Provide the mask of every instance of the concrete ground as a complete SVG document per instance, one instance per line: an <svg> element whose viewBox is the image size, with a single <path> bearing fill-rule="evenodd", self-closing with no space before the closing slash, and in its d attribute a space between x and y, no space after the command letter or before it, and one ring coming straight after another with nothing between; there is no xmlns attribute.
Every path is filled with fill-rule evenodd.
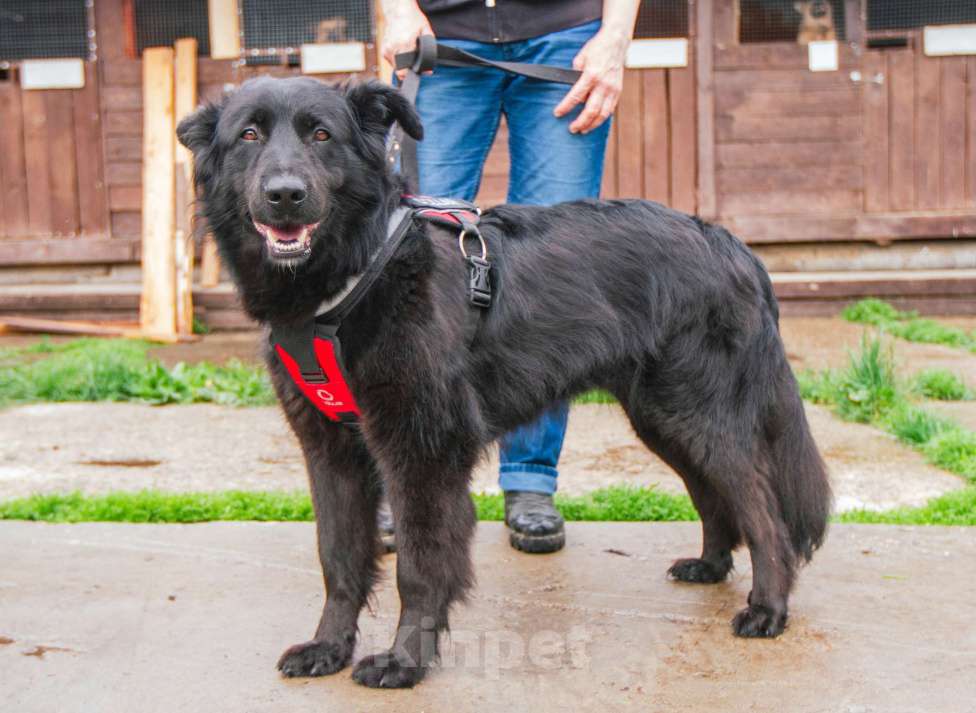
<svg viewBox="0 0 976 713"><path fill-rule="evenodd" d="M566 550L544 558L513 553L499 523L480 523L474 551L479 582L470 603L456 610L442 665L412 691L374 691L354 685L347 670L327 678L283 680L274 669L280 651L312 634L321 608L322 588L311 523L218 523L202 525L54 525L0 522L0 696L4 710L20 713L109 713L359 711L709 711L791 713L972 713L976 654L972 599L976 576L967 563L976 560L976 541L967 528L834 526L825 546L803 572L792 600L790 625L782 637L771 641L734 639L728 623L750 591L748 558L740 553L732 580L715 586L684 585L666 580L663 573L673 557L697 552L700 535L696 524L575 523ZM391 576L396 557L388 557L373 613L363 613L357 658L387 646L395 625L398 603Z"/></svg>
<svg viewBox="0 0 976 713"><path fill-rule="evenodd" d="M232 408L209 405L155 407L137 404L38 404L0 410L0 499L42 492L137 490L148 488L176 491L240 489L306 489L305 467L296 440L276 408ZM925 464L923 457L884 433L868 426L840 422L821 407L807 406L813 432L830 469L838 510L865 507L880 509L903 505L922 505L930 498L964 486L963 479ZM620 407L613 405L575 405L572 411L560 467L561 492L580 493L615 483L656 486L668 492L685 492L680 479L636 439ZM477 469L472 487L475 492L497 491L497 455L494 451Z"/></svg>

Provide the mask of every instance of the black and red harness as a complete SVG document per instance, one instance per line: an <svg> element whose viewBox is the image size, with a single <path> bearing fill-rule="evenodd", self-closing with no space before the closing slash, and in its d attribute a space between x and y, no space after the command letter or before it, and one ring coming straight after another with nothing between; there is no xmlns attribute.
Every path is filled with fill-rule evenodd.
<svg viewBox="0 0 976 713"><path fill-rule="evenodd" d="M469 303L478 310L488 309L492 301L491 266L488 260L487 247L478 227L480 211L474 204L466 201L408 194L401 197L401 203L389 218L386 239L373 256L364 272L351 278L340 293L319 307L314 318L300 327L272 326L270 341L281 362L299 389L329 420L345 424L355 424L362 415L348 382L343 360L339 332L343 321L367 293L404 240L415 220L427 221L459 232L458 245L467 265ZM454 66L488 66L535 79L570 84L575 84L581 73L566 68L520 63L491 61L452 47L436 43L432 36L420 36L416 52L396 55L397 68L408 70L400 91L411 103L415 103L421 73L433 70L437 63ZM409 191L417 191L418 173L415 141L398 129L391 138L387 158L394 166L399 158L403 179ZM477 240L481 255L469 254L466 249L466 241Z"/></svg>
<svg viewBox="0 0 976 713"><path fill-rule="evenodd" d="M403 241L416 218L459 231L459 248L467 263L469 282L468 286L469 302L474 308L485 309L491 305L491 278L486 245L478 227L479 211L475 205L465 201L408 195L402 197L402 202L389 219L386 240L376 252L364 272L350 279L346 286L337 296L320 306L313 320L299 327L272 326L270 341L280 360L294 382L307 398L330 420L342 423L356 423L361 411L348 383L343 361L339 331L343 321L367 293ZM465 245L470 239L476 239L481 249L481 255L467 253Z"/></svg>

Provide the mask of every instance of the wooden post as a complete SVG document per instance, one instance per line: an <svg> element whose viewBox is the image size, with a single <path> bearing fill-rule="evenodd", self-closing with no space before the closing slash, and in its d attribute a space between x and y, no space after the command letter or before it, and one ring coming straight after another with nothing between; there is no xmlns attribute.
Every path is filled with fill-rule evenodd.
<svg viewBox="0 0 976 713"><path fill-rule="evenodd" d="M176 265L176 310L177 332L184 336L193 334L193 302L192 297L194 260L193 201L193 176L192 153L177 142L176 149L176 220L175 243ZM175 41L175 119L177 123L195 109L197 102L197 39L186 38Z"/></svg>
<svg viewBox="0 0 976 713"><path fill-rule="evenodd" d="M386 83L390 83L393 71L393 66L383 58L381 53L382 49L382 44L386 30L386 19L383 13L380 0L375 0L373 4L374 8L375 27L374 38L374 44L377 61L377 78Z"/></svg>
<svg viewBox="0 0 976 713"><path fill-rule="evenodd" d="M173 71L174 67L174 50L168 47L147 48L143 53L143 91L142 242L142 291L140 307L140 324L147 336L172 337L176 332L176 274L174 240L175 206L175 140Z"/></svg>
<svg viewBox="0 0 976 713"><path fill-rule="evenodd" d="M714 219L717 213L715 149L714 50L716 39L714 20L715 10L712 3L701 0L696 4L695 34L698 128L698 192L697 209L699 214L706 219Z"/></svg>
<svg viewBox="0 0 976 713"><path fill-rule="evenodd" d="M210 41L210 56L214 59L237 59L240 55L240 32L237 0L208 0L209 37Z"/></svg>

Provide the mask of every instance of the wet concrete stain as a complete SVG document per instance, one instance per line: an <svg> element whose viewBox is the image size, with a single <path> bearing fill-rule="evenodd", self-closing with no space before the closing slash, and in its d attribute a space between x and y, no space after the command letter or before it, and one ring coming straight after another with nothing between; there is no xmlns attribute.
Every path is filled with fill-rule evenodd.
<svg viewBox="0 0 976 713"><path fill-rule="evenodd" d="M101 467L149 468L161 465L162 461L151 459L145 459L131 458L129 459L94 459L77 462L80 465L94 466Z"/></svg>
<svg viewBox="0 0 976 713"><path fill-rule="evenodd" d="M70 648L51 646L37 645L32 650L23 652L22 655L26 657L36 657L43 660L46 654L56 652L74 652Z"/></svg>

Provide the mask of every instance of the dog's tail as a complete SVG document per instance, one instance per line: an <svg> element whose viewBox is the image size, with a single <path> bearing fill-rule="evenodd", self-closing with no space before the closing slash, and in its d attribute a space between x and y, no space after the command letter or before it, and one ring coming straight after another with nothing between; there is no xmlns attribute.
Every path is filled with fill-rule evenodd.
<svg viewBox="0 0 976 713"><path fill-rule="evenodd" d="M780 506L781 514L787 526L793 550L800 559L808 560L823 541L831 508L832 499L827 470L812 436L793 375L786 364L787 373L780 390L777 423L766 430L772 437L770 442L772 459L771 485Z"/></svg>

